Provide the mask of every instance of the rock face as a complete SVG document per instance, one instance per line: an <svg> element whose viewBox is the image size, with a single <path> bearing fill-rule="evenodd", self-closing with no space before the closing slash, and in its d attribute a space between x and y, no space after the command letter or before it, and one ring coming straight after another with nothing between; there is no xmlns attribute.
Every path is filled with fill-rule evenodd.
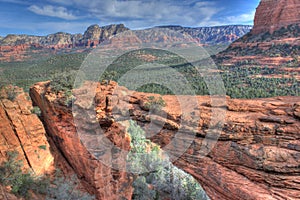
<svg viewBox="0 0 300 200"><path fill-rule="evenodd" d="M38 55L44 54L46 55L56 53L57 50L67 53L71 51L77 51L81 52L86 50L86 48L95 47L103 41L118 33L128 30L123 24L118 24L116 25L112 25L100 27L97 25L93 25L88 28L84 35L80 34L72 34L61 32L44 36L18 35L10 34L3 38L0 38L0 61L22 61L26 59L30 59L34 54L40 54Z"/></svg>
<svg viewBox="0 0 300 200"><path fill-rule="evenodd" d="M196 129L196 134L189 147L174 163L179 168L194 176L204 188L211 199L239 200L266 199L300 199L300 144L299 97L283 97L247 100L227 99L224 105L219 107L212 107L208 96L198 96L198 105L188 104L186 108L192 113L200 111L200 119L189 118L186 130ZM149 139L164 148L173 140L181 126L181 121L184 117L176 96L162 96L167 105L163 110L163 116L156 114L150 114L145 104L149 96L157 96L158 95L132 92L123 87L119 87L114 82L107 86L97 86L95 97L95 105L90 105L84 96L74 102L74 106L87 107L92 106L97 120L105 132L105 136L118 147L122 146L122 149L128 149L124 143L127 139L123 131L122 122L131 119L136 121L149 133L154 124L162 125L157 133L148 135ZM124 193L118 193L114 188L122 183L126 185L126 176L119 171L112 172L109 168L101 165L92 157L80 143L76 134L71 115L66 107L60 106L56 103L56 97L45 91L45 84L40 83L31 88L31 95L34 101L43 109L44 118L47 126L59 147L80 176L85 177L92 185L98 189L99 194L104 194L99 187L103 187L103 182L114 182L111 188L106 188L107 194L112 191L117 195L124 196ZM203 157L201 147L208 130L212 109L224 109L226 113L225 122L218 141L212 150L207 156ZM77 123L79 128L76 130L82 130L94 123L91 113L83 116ZM92 86L86 85L81 89L75 91L75 96L86 94ZM85 141L89 141L89 134L95 135L95 125L93 130L86 131ZM102 170L95 173L95 169L100 166ZM113 197L99 195L100 199ZM86 143L93 145L92 141ZM124 178L113 179L120 176ZM209 140L205 144L210 145Z"/></svg>
<svg viewBox="0 0 300 200"><path fill-rule="evenodd" d="M249 32L252 28L252 26L248 25L230 25L226 26L206 27L191 28L189 27L173 26L159 26L162 28L168 28L172 30L191 35L194 39L196 39L202 44L223 44L230 43L236 40Z"/></svg>
<svg viewBox="0 0 300 200"><path fill-rule="evenodd" d="M299 64L299 54L300 56L299 48L300 42L299 38L300 28L300 4L299 0L262 0L259 5L256 11L254 23L254 26L251 32L245 35L234 42L224 51L217 55L217 62L226 65L236 65L245 62L245 61L264 66L279 66L288 63L294 64L296 68Z"/></svg>
<svg viewBox="0 0 300 200"><path fill-rule="evenodd" d="M89 40L94 41L98 41L98 43L118 33L128 30L123 24L118 24L116 25L112 25L100 27L97 25L92 25L85 31L84 35L80 34L72 34L61 32L44 36L17 35L10 34L0 40L0 46L7 46L28 45L32 45L36 47L53 48L69 48L78 46L82 46L86 45L85 42Z"/></svg>
<svg viewBox="0 0 300 200"><path fill-rule="evenodd" d="M240 38L234 42L225 50L217 55L217 62L226 65L233 65L240 64L244 62L252 62L252 64L256 64L264 66L278 66L283 65L283 66L287 63L293 64L296 68L299 64L299 54L300 56L299 48L300 42L299 38L300 28L300 23L296 24L291 24L287 26L283 26L279 24L273 26L272 30L267 29L261 30L255 26L254 27L253 31ZM264 20L269 21L268 18Z"/></svg>
<svg viewBox="0 0 300 200"><path fill-rule="evenodd" d="M46 137L46 133L42 123L36 115L31 113L32 107L32 103L29 99L29 96L24 93L21 89L15 87L16 96L14 100L10 100L6 98L0 100L0 163L6 160L8 152L17 151L18 153L19 159L23 161L24 169L32 169L35 174L40 175L47 173L51 173L54 169L53 162L54 160L49 148L49 144ZM8 87L7 90L12 90L14 87Z"/></svg>
<svg viewBox="0 0 300 200"><path fill-rule="evenodd" d="M131 199L132 193L132 189L131 185L132 179L131 175L125 172L125 164L126 155L120 155L119 151L109 148L109 141L113 142L117 146L128 151L130 148L130 139L126 133L126 129L123 125L113 122L107 113L103 117L101 121L91 119L95 111L88 101L76 101L74 106L76 106L78 113L81 117L79 121L75 124L71 108L64 106L60 98L56 95L50 92L47 83L40 83L33 86L30 90L30 95L35 103L41 108L44 122L47 128L48 133L53 140L58 149L63 155L74 171L77 175L79 179L85 183L85 188L91 193L95 194L98 199ZM106 101L105 94L98 93L101 100L98 101L97 108L105 110ZM77 97L85 96L91 85L85 85L87 86L75 92ZM108 141L94 140L91 136L104 133L105 137L111 139ZM95 148L89 150L81 141L82 138ZM117 163L111 163L112 158L120 158ZM109 166L114 166L117 168L124 168L123 172ZM76 130L83 132L80 138ZM98 129L99 123L106 128ZM101 92L101 86L97 89ZM106 93L112 93L108 89ZM85 108L89 108L88 112Z"/></svg>
<svg viewBox="0 0 300 200"><path fill-rule="evenodd" d="M112 36L125 31L130 30L127 28L122 24L117 24L119 25L112 25L101 27L100 27L97 25L93 25L89 27L88 28L85 32L81 41L81 43L85 44L85 46L92 46L90 47L97 46L101 42L108 39Z"/></svg>
<svg viewBox="0 0 300 200"><path fill-rule="evenodd" d="M119 24L115 25L112 25L101 27L97 25L93 25L88 28L84 35L80 34L72 34L61 32L44 36L17 35L10 34L5 37L0 39L0 46L5 48L23 45L33 48L59 49L80 47L82 46L86 46L90 47L93 43L95 46L104 40L118 33L128 30L123 24Z"/></svg>
<svg viewBox="0 0 300 200"><path fill-rule="evenodd" d="M254 26L252 32L253 34L257 34L270 31L268 32L272 33L276 30L280 29L281 27L285 27L291 24L299 24L300 22L300 4L299 0L262 0L259 5L256 11L254 22Z"/></svg>

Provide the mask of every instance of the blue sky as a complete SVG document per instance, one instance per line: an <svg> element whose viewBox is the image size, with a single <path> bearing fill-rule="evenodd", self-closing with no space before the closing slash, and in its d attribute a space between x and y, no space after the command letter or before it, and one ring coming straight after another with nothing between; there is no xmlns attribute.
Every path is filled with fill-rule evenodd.
<svg viewBox="0 0 300 200"><path fill-rule="evenodd" d="M72 33L83 33L89 25L93 24L106 25L114 23L123 23L128 27L132 29L139 29L161 25L179 25L192 27L225 25L230 24L253 24L255 10L260 0L160 0L0 0L0 35L4 36L10 33L19 34L45 35L61 31Z"/></svg>

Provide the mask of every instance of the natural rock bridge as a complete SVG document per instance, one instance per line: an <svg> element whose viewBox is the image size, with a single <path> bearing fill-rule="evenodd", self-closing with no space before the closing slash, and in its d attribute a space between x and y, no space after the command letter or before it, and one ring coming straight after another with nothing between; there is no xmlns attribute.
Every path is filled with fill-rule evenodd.
<svg viewBox="0 0 300 200"><path fill-rule="evenodd" d="M227 104L220 109L226 109L226 119L218 141L210 153L205 157L201 156L200 151L210 119L212 107L208 96L197 96L198 106L191 108L200 110L200 118L197 122L197 133L190 146L174 163L178 167L196 178L212 199L296 199L300 197L300 120L300 97L280 97L264 99L240 100L227 98ZM35 104L41 108L46 128L58 147L79 177L86 182L92 192L96 192L98 199L117 199L121 197L129 198L132 192L131 183L132 179L129 174L106 166L95 158L95 154L91 154L79 139L77 131L82 130L85 134L85 144L93 144L93 140L89 136L101 125L102 132L115 146L125 150L130 150L130 140L123 125L116 120L122 113L119 108L127 108L130 114L130 118L136 121L146 130L150 123L149 112L144 109L145 102L151 94L132 92L112 82L109 86L97 84L96 94L92 106L86 98L93 83L87 83L81 88L73 91L77 99L74 104L83 114L79 121L74 122L71 108L62 105L61 99L47 88L47 83L39 83L31 88L30 94ZM163 147L171 141L180 125L181 113L175 96L162 96L168 106L162 108L168 118L155 118L162 120L163 128L150 139ZM100 153L98 158L111 157L123 157L122 153L108 149L97 149ZM118 163L113 164L119 167L125 166L121 158ZM98 120L91 119L94 115ZM86 108L93 108L87 111Z"/></svg>

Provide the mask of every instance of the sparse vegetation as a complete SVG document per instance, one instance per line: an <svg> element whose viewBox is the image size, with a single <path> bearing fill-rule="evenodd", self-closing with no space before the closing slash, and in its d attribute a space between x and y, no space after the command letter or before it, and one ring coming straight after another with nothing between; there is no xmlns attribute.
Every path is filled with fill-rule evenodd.
<svg viewBox="0 0 300 200"><path fill-rule="evenodd" d="M64 100L63 104L69 107L71 106L75 99L75 98L72 94L72 90L74 85L75 79L77 75L77 71L69 71L71 72L66 72L53 76L51 83L50 81L50 86L53 92L58 93L62 92L64 96Z"/></svg>
<svg viewBox="0 0 300 200"><path fill-rule="evenodd" d="M38 106L34 106L31 111L31 113L35 114L39 116L41 116L41 111L39 107Z"/></svg>
<svg viewBox="0 0 300 200"><path fill-rule="evenodd" d="M82 192L77 189L78 183L74 177L70 178L65 178L59 173L52 179L47 176L36 177L31 171L25 172L22 171L22 165L21 161L17 160L18 152L8 152L8 160L2 163L0 167L0 183L6 186L10 186L11 192L19 197L22 197L26 199L31 199L32 192L46 196L46 200L63 199L76 199L91 200L95 198L88 194ZM44 145L39 147L44 148Z"/></svg>
<svg viewBox="0 0 300 200"><path fill-rule="evenodd" d="M7 97L9 100L14 101L18 94L15 89L14 87L11 87L6 89Z"/></svg>
<svg viewBox="0 0 300 200"><path fill-rule="evenodd" d="M114 77L116 76L117 72L113 71L105 71L101 77L100 80L100 82L104 81L107 83L105 84L110 84L110 81L113 80Z"/></svg>
<svg viewBox="0 0 300 200"><path fill-rule="evenodd" d="M167 158L163 156L163 151L157 146L151 143L145 136L145 132L133 121L129 121L130 125L128 131L131 137L131 150L127 157L128 167L132 173L134 171L134 182L133 184L134 190L132 199L136 200L167 199L165 198L176 199L195 200L208 199L204 191L197 181L189 175L172 165L172 164Z"/></svg>
<svg viewBox="0 0 300 200"><path fill-rule="evenodd" d="M149 96L148 99L148 100L145 104L145 108L149 110L153 110L158 111L162 109L162 108L166 106L166 104L164 100L163 100L161 96L157 98L153 96Z"/></svg>
<svg viewBox="0 0 300 200"><path fill-rule="evenodd" d="M83 53L78 53L62 54L54 55L42 56L29 60L21 62L0 62L0 82L2 82L6 85L10 84L18 86L24 88L25 91L28 91L30 86L37 82L50 80L55 74L59 74L70 71L79 69L81 65L88 53L87 51Z"/></svg>
<svg viewBox="0 0 300 200"><path fill-rule="evenodd" d="M286 44L275 45L269 50L258 52L257 48L249 49L240 49L237 47L236 51L241 54L253 55L260 54L266 54L270 56L280 56L289 54L295 59L276 68L269 68L269 66L260 66L253 60L248 59L237 63L236 66L218 66L218 72L222 77L226 90L226 94L234 98L253 98L279 96L291 95L292 96L299 95L299 81L292 71L283 71L284 67L295 68L299 66L298 58L299 52L299 47ZM163 95L169 94L173 95L176 93L163 85L170 80L183 80L178 77L163 71L165 67L147 69L143 68L143 73L149 76L149 81L138 88L135 88L135 83L140 79L138 75L131 74L130 80L123 84L119 80L124 74L138 66L148 63L155 63L170 67L175 70L182 76L186 78L187 84L191 87L192 91L180 87L174 83L179 91L175 95L188 94L206 95L210 94L204 80L195 67L182 58L169 52L152 49L142 49L137 51L133 51L123 55L115 60L107 69L99 81L106 80L112 80L116 81L130 89L142 92L156 93ZM18 86L24 87L26 92L29 86L39 81L44 81L52 79L51 86L57 91L62 90L66 93L64 104L70 106L74 100L71 94L71 89L74 83L72 78L68 74L76 72L79 68L87 53L72 54L52 56L44 60L28 61L22 63L18 62L8 63L0 63L0 82L6 83L12 83ZM282 34L283 29L272 34L259 35L253 38L249 32L243 39L256 42L266 37L276 38L278 34ZM298 32L299 27L290 26L284 29L284 34L290 34L294 35ZM149 83L153 78L151 77L156 77L157 82L162 84ZM154 58L150 61L145 59L149 57ZM162 76L163 73L164 78L157 78ZM226 60L226 56L222 59Z"/></svg>
<svg viewBox="0 0 300 200"><path fill-rule="evenodd" d="M40 145L39 148L45 150L47 149L47 146L45 145Z"/></svg>
<svg viewBox="0 0 300 200"><path fill-rule="evenodd" d="M11 192L16 195L28 199L30 199L30 195L29 191L39 192L40 193L45 194L46 190L46 185L48 185L48 180L42 177L34 177L32 173L30 172L22 172L21 167L22 167L22 163L21 162L17 160L18 153L16 152L8 152L8 161L4 162L0 167L0 183L6 186L11 186Z"/></svg>

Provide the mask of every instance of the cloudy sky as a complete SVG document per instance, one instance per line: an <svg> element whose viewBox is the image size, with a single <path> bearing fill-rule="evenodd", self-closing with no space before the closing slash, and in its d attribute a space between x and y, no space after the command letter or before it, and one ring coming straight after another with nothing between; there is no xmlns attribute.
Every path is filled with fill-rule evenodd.
<svg viewBox="0 0 300 200"><path fill-rule="evenodd" d="M211 26L233 24L253 24L254 12L260 0L166 0L0 0L0 35L4 36L10 33L19 34L24 34L45 35L61 31L73 33L83 33L89 25L93 24L106 25L114 23L123 23L128 27L132 29L139 29L161 25L179 25L192 27L205 26Z"/></svg>

